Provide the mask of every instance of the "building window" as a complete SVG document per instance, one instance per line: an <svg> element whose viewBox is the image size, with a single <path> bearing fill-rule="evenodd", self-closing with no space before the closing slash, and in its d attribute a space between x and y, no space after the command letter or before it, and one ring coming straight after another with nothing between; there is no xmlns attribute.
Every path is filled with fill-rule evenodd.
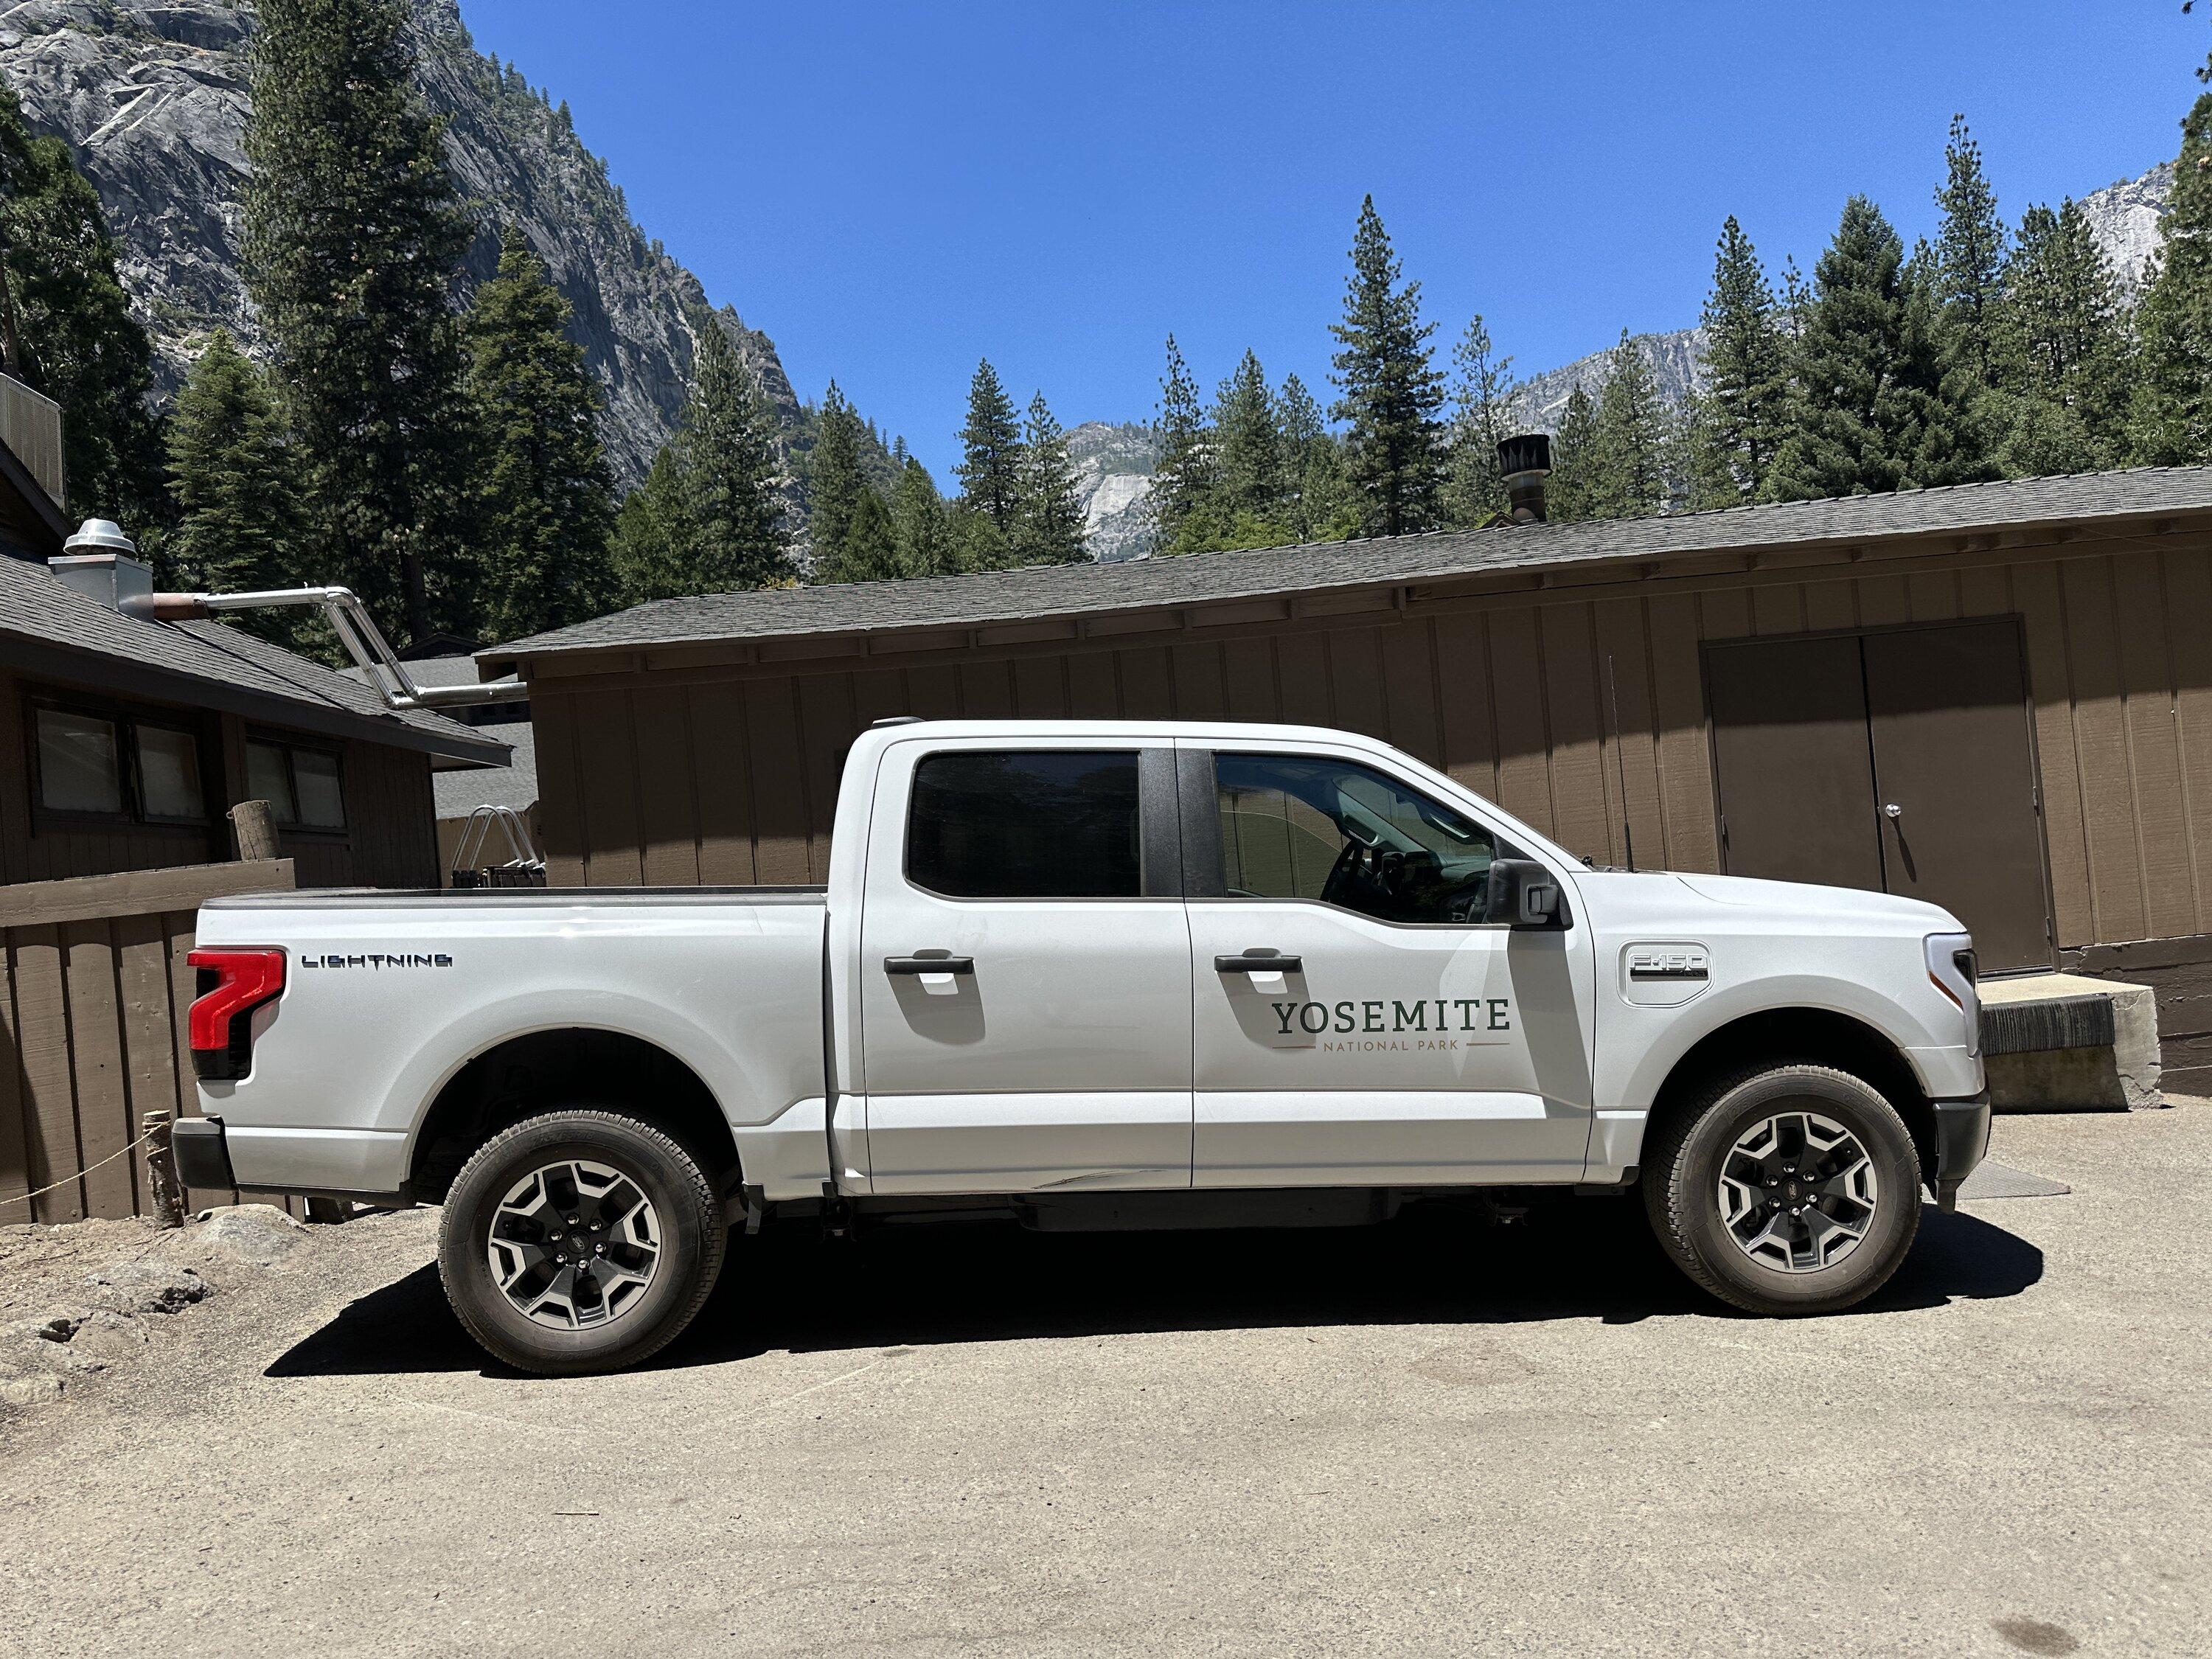
<svg viewBox="0 0 2212 1659"><path fill-rule="evenodd" d="M191 733L170 728L143 725L135 727L136 751L143 813L149 819L179 822L205 822L206 814L198 744Z"/></svg>
<svg viewBox="0 0 2212 1659"><path fill-rule="evenodd" d="M275 821L283 826L323 830L343 830L346 826L340 760L334 752L256 738L246 744L247 795L269 801Z"/></svg>
<svg viewBox="0 0 2212 1659"><path fill-rule="evenodd" d="M198 741L190 731L125 714L105 714L70 708L40 707L35 709L35 738L40 805L49 811L161 823L204 823L207 817Z"/></svg>
<svg viewBox="0 0 2212 1659"><path fill-rule="evenodd" d="M118 815L125 811L118 722L62 709L43 708L37 711L41 803L52 811Z"/></svg>

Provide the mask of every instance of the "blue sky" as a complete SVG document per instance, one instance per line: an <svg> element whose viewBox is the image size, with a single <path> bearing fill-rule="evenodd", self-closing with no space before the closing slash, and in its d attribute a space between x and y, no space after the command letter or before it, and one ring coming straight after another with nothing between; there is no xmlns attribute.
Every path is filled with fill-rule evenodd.
<svg viewBox="0 0 2212 1659"><path fill-rule="evenodd" d="M640 222L777 345L800 395L816 399L830 379L945 477L975 360L987 355L1022 402L1040 387L1063 422L1149 417L1170 330L1209 388L1250 345L1276 379L1293 369L1322 395L1356 209L1370 191L1444 343L1477 311L1524 371L1548 368L1638 331L1694 320L1721 220L1734 211L1776 270L1787 252L1808 270L1850 191L1871 193L1908 237L1929 230L1948 118L1968 115L2008 219L2030 202L2082 194L2172 155L2212 27L2172 0L1693 4L981 4L738 3L726 0L462 0L476 41L569 104L583 141L607 158Z"/></svg>

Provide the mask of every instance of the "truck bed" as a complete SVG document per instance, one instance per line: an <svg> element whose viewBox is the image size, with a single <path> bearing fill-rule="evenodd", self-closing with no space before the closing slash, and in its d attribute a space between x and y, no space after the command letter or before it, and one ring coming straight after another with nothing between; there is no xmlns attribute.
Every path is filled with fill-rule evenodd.
<svg viewBox="0 0 2212 1659"><path fill-rule="evenodd" d="M283 994L255 1013L251 1071L237 1082L204 1081L205 1110L222 1118L237 1180L244 1186L376 1194L403 1192L416 1168L416 1129L464 1066L501 1067L503 1048L550 1031L605 1032L656 1048L689 1069L721 1107L734 1132L764 1136L763 1166L775 1165L787 1149L806 1157L800 1180L820 1181L824 1095L824 953L829 908L822 887L652 889L326 890L238 895L202 907L197 939L201 947L281 948L287 962Z"/></svg>

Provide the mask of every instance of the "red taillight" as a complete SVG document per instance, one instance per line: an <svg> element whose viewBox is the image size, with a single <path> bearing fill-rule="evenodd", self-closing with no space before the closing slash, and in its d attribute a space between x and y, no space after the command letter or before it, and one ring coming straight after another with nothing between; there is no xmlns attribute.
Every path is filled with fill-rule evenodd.
<svg viewBox="0 0 2212 1659"><path fill-rule="evenodd" d="M285 954L277 949L197 949L188 954L187 963L199 971L199 994L191 1006L188 1018L189 1041L199 1076L220 1079L242 1075L250 1051L235 1021L282 993L285 977Z"/></svg>

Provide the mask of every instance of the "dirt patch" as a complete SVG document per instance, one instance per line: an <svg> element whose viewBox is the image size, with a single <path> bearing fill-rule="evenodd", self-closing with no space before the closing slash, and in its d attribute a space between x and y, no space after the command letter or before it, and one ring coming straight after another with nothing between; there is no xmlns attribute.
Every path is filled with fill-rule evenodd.
<svg viewBox="0 0 2212 1659"><path fill-rule="evenodd" d="M114 1368L128 1364L168 1339L168 1328L211 1296L239 1293L317 1250L317 1233L272 1206L252 1205L203 1212L180 1229L162 1229L139 1219L0 1227L0 1427L6 1427Z"/></svg>

